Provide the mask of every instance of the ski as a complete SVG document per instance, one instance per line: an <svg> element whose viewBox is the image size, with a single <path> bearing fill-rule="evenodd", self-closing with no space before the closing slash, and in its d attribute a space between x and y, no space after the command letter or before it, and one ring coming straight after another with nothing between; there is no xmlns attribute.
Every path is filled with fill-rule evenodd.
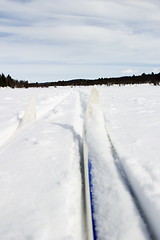
<svg viewBox="0 0 160 240"><path fill-rule="evenodd" d="M91 109L93 105L99 105L100 104L99 95L96 87L94 87L91 92L88 103L84 121L83 143L84 166L85 190L85 201L86 209L87 227L87 231L88 239L92 240L96 240L97 239L96 224L94 214L94 210L93 193L93 189L92 170L92 159L89 148L88 149L87 136L87 123L89 116L91 113Z"/></svg>

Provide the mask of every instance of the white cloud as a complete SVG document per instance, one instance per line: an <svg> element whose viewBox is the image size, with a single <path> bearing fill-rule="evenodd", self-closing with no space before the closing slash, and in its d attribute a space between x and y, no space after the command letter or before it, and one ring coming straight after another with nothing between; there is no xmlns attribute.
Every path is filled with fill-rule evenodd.
<svg viewBox="0 0 160 240"><path fill-rule="evenodd" d="M134 69L128 68L130 69L126 69L122 71L122 74L128 75L132 75L137 73L137 71L138 70Z"/></svg>
<svg viewBox="0 0 160 240"><path fill-rule="evenodd" d="M11 74L17 74L17 78L24 74L24 78L27 78L27 71L30 81L40 81L42 76L48 76L48 80L56 80L58 76L66 79L71 78L73 72L73 78L80 77L80 73L85 77L94 77L113 75L121 75L125 69L128 70L138 69L137 72L143 71L147 72L155 68L159 69L160 55L160 33L159 29L160 21L160 5L158 1L124 0L105 1L99 0L33 0L28 1L16 0L1 0L0 5L0 34L1 56L0 62L2 71L7 71Z"/></svg>

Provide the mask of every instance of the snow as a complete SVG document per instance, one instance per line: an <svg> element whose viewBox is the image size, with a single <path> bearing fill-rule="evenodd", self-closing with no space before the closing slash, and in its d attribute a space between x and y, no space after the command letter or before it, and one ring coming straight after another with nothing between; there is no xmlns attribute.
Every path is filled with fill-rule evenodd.
<svg viewBox="0 0 160 240"><path fill-rule="evenodd" d="M4 240L17 239L48 239L86 239L85 209L83 199L82 148L83 122L91 89L91 87L59 87L55 88L21 89L0 88L0 95L0 216L0 239ZM92 151L95 213L96 225L99 239L149 239L148 229L143 220L128 189L125 185L117 169L116 163L122 167L144 211L150 227L156 239L160 239L159 225L160 221L160 150L159 146L160 138L160 87L148 85L140 85L138 86L114 86L110 87L102 86L98 87L103 114L97 105L93 103L92 113L87 126L90 141L88 143ZM26 107L31 96L34 98L36 109L36 121L28 126L17 131L18 126L22 120ZM111 144L104 129L105 124L118 159L114 159Z"/></svg>
<svg viewBox="0 0 160 240"><path fill-rule="evenodd" d="M160 94L159 96L160 91L159 87L150 86L144 85L146 86L130 87L123 87L123 91L119 88L114 88L112 95L105 92L105 94L101 93L104 106L104 112L108 131L111 137L113 143L118 153L122 165L126 172L135 192L137 195L150 224L156 238L160 240L160 231L159 227L160 221L160 163L159 159L160 153L159 143L160 141Z"/></svg>
<svg viewBox="0 0 160 240"><path fill-rule="evenodd" d="M42 118L33 125L18 132L14 139L1 149L0 158L0 187L1 191L0 198L0 239L54 239L79 239L83 239L84 232L82 229L82 203L80 164L79 147L74 128L74 123L79 117L76 109L78 102L77 94L70 90L70 95L58 106L50 111ZM41 92L35 90L35 98L36 100ZM55 93L54 89L50 89L49 92ZM6 113L10 110L6 108ZM62 89L62 98L64 98L63 93Z"/></svg>

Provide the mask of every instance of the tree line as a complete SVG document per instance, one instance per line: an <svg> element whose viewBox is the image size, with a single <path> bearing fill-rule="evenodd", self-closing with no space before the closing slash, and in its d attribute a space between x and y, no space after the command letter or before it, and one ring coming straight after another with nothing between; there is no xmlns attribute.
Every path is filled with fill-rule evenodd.
<svg viewBox="0 0 160 240"><path fill-rule="evenodd" d="M22 81L24 80L17 81L19 80L15 80L8 74L6 77L3 73L1 74L0 75L0 87L4 87L19 88L28 88L28 83L29 85L28 81Z"/></svg>
<svg viewBox="0 0 160 240"><path fill-rule="evenodd" d="M27 82L29 81L19 80L21 81L15 80L9 75L5 76L4 73L0 74L0 87L22 88L37 87L46 87L55 86L53 87L62 86L81 86L100 85L105 85L109 86L114 85L143 84L150 83L148 84L160 85L160 73L156 74L152 73L151 74L147 74L143 73L142 75L136 76L135 75L131 76L114 77L110 78L105 78L91 79L93 80L87 79L80 79L64 81L51 82L37 83L39 82L31 83Z"/></svg>

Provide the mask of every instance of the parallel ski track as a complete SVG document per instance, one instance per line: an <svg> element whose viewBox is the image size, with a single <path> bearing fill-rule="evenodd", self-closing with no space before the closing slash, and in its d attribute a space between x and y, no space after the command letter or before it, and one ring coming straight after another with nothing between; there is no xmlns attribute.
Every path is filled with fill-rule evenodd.
<svg viewBox="0 0 160 240"><path fill-rule="evenodd" d="M146 215L142 205L140 202L138 197L134 189L134 188L130 182L126 171L124 169L121 163L121 160L114 146L110 136L106 128L107 136L108 137L111 147L111 151L114 161L116 168L121 179L127 188L131 195L136 207L137 207L138 211L144 222L146 226L151 239L154 240L156 240L156 237L152 228Z"/></svg>
<svg viewBox="0 0 160 240"><path fill-rule="evenodd" d="M56 108L62 104L72 93L72 91L71 91L66 95L64 96L54 104L53 105L52 107L43 114L42 113L41 117L38 117L37 119L38 121L47 116L55 110L56 110Z"/></svg>
<svg viewBox="0 0 160 240"><path fill-rule="evenodd" d="M111 152L118 172L123 182L127 187L139 212L145 223L147 227L149 233L152 240L156 240L156 238L153 231L148 219L146 216L145 212L143 209L143 207L140 202L139 199L134 190L134 188L131 184L128 178L127 174L124 169L121 163L121 160L113 144L110 136L107 130L106 128L106 130L107 136L111 145ZM92 223L90 227L92 228L93 238L95 240L97 239L96 233L94 220L93 216L94 212L94 207L92 201L92 182L91 169L92 167L90 163L89 157L89 153L87 153L88 159L88 171L89 191L89 196L86 196L86 193L84 193L85 197L85 199L88 198L87 201L90 201L90 207L91 213ZM48 115L52 112L68 98L72 92L69 93L69 94L58 101L54 107L43 115L43 117L39 118L38 121L42 119L44 117ZM8 140L1 145L1 147L6 145L16 136L18 131L17 130L19 125L19 123L15 132L14 132ZM84 182L85 180L85 176L83 168L84 163L81 160L82 168L82 178ZM78 140L79 146L80 155L83 155L81 148L81 144Z"/></svg>
<svg viewBox="0 0 160 240"><path fill-rule="evenodd" d="M82 239L86 239L86 232L87 232L86 228L87 223L86 222L86 218L85 199L85 183L84 170L83 151L83 145L82 141L81 132L82 130L80 126L81 118L81 111L80 100L79 91L74 91L70 93L69 92L68 96L63 99L60 103L56 105L54 109L60 105L69 97L71 93L75 95L73 107L75 110L72 116L73 120L73 125L57 123L54 122L54 124L64 128L70 130L73 136L74 142L72 147L71 148L73 152L72 156L74 156L75 157L71 160L74 162L75 160L74 158L79 158L80 176L80 181L81 185L79 197L80 197L80 205L76 208L79 209L79 219L81 224L80 225L80 231L79 235L81 238Z"/></svg>

